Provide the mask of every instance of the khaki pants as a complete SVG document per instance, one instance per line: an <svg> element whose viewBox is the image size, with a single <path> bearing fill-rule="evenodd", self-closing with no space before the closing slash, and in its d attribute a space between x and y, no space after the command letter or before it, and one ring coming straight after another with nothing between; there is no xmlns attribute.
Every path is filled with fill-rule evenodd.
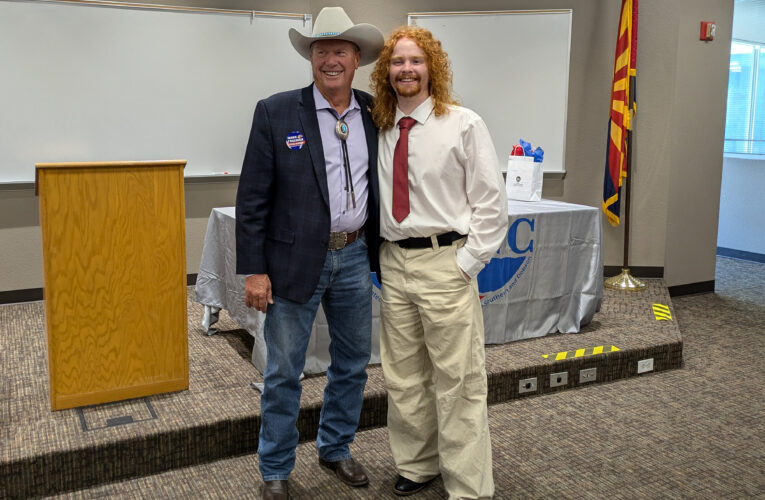
<svg viewBox="0 0 765 500"><path fill-rule="evenodd" d="M424 482L441 473L450 499L491 498L494 490L490 440L488 426L483 319L475 278L468 283L456 263L456 248L465 242L461 240L452 245L435 249L404 249L389 241L382 244L380 257L382 276L381 356L388 395L388 429L393 457L400 474L413 481Z"/></svg>

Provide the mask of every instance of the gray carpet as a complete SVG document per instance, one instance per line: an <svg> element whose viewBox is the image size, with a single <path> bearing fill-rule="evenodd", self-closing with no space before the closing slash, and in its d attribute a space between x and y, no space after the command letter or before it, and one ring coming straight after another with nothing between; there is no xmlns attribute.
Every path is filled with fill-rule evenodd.
<svg viewBox="0 0 765 500"><path fill-rule="evenodd" d="M223 314L220 333L208 338L201 329L202 307L192 301L193 289L189 289L188 324L190 386L186 391L51 413L49 402L46 343L42 302L0 306L0 323L4 330L0 338L2 366L12 367L0 381L0 434L4 439L0 454L0 496L19 498L53 494L198 465L256 451L260 419L258 395L249 384L262 378L250 362L251 337ZM662 280L650 280L646 291L639 294L606 291L601 310L580 334L560 334L487 347L487 370L489 378L489 403L496 404L541 393L558 392L580 387L580 369L597 368L596 384L636 375L638 359L653 358L655 372L682 366L682 338L676 321L656 321L650 305L657 302L673 307ZM387 405L381 367L370 366L360 424L362 430L385 425ZM315 438L325 380L322 374L304 379L298 428L303 441ZM519 395L519 381L536 376L539 389L534 393ZM568 383L560 387L550 387L550 373L568 371ZM579 350L588 355L553 362L556 353L565 351L573 355ZM603 346L603 354L591 354L597 346Z"/></svg>
<svg viewBox="0 0 765 500"><path fill-rule="evenodd" d="M718 257L717 293L672 299L672 311L683 337L684 368L535 397L518 398L489 407L494 458L495 498L711 498L765 498L765 424L763 359L765 348L765 265ZM255 454L251 454L69 493L59 498L256 498L261 484ZM290 482L293 495L301 499L394 498L391 489L396 477L384 427L360 432L352 448L354 455L367 466L372 485L358 490L340 484L316 463L315 445L309 441L298 446L298 462ZM437 480L429 489L411 498L424 499L446 498L441 482Z"/></svg>

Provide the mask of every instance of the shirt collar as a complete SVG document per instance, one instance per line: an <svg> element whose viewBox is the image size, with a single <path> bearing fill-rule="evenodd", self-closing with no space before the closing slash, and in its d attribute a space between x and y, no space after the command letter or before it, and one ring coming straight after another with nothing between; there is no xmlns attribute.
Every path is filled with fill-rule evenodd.
<svg viewBox="0 0 765 500"><path fill-rule="evenodd" d="M316 109L317 110L328 109L334 113L332 114L336 114L336 112L325 97L321 93L318 89L314 83L313 88L313 93ZM351 110L356 109L360 109L360 107L356 100L353 90L351 90L351 95L349 107L346 109L340 117L344 116Z"/></svg>
<svg viewBox="0 0 765 500"><path fill-rule="evenodd" d="M394 123L397 124L402 117L409 116L414 119L420 124L424 124L432 112L434 108L433 100L431 96L428 96L426 100L424 101L408 115L404 114L397 106Z"/></svg>

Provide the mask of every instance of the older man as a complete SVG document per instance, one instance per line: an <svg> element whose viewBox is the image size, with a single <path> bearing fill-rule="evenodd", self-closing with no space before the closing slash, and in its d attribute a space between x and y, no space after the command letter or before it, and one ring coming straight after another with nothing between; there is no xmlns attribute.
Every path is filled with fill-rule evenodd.
<svg viewBox="0 0 765 500"><path fill-rule="evenodd" d="M342 8L324 8L316 18L312 36L305 36L293 29L289 34L293 47L312 64L314 83L306 88L275 94L257 104L238 189L236 206L237 272L248 275L245 284L246 304L266 313L265 326L267 361L261 405L262 422L259 437L259 465L264 482L263 499L289 498L287 481L294 466L298 432L296 427L301 389L299 377L304 367L307 347L318 306L322 303L329 327L331 357L317 437L319 461L350 486L367 486L368 479L363 467L352 458L349 448L357 429L371 348L371 270L377 269L378 193L376 173L377 135L370 114L371 96L350 87L357 67L374 61L384 41L381 31L369 24L354 25Z"/></svg>
<svg viewBox="0 0 765 500"><path fill-rule="evenodd" d="M386 42L372 76L376 102L372 113L380 130L379 159L381 234L385 240L379 252L382 275L381 357L388 393L388 428L392 452L399 474L393 491L400 496L413 495L441 473L450 499L491 498L494 490L487 412L487 384L484 360L484 330L476 276L504 240L508 225L506 196L492 140L482 119L470 110L456 105L451 95L451 73L447 55L428 30L406 26L394 32Z"/></svg>

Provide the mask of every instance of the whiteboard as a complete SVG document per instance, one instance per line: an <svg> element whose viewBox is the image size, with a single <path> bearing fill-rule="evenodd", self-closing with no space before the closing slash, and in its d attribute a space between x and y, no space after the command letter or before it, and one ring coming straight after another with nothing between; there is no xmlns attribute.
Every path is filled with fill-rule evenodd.
<svg viewBox="0 0 765 500"><path fill-rule="evenodd" d="M288 40L289 27L310 34L312 16L300 14L253 14L126 8L42 2L0 1L0 183L33 181L35 162L91 161L117 161L187 159L186 176L214 175L220 173L239 174L257 101L274 93L308 85L312 80L310 63L297 54Z"/></svg>
<svg viewBox="0 0 765 500"><path fill-rule="evenodd" d="M409 24L429 29L447 51L452 65L454 90L460 103L481 115L490 130L502 170L506 169L507 158L513 145L523 139L531 143L533 148L540 146L545 152L543 166L545 172L565 173L565 144L572 10L469 12L409 13Z"/></svg>

